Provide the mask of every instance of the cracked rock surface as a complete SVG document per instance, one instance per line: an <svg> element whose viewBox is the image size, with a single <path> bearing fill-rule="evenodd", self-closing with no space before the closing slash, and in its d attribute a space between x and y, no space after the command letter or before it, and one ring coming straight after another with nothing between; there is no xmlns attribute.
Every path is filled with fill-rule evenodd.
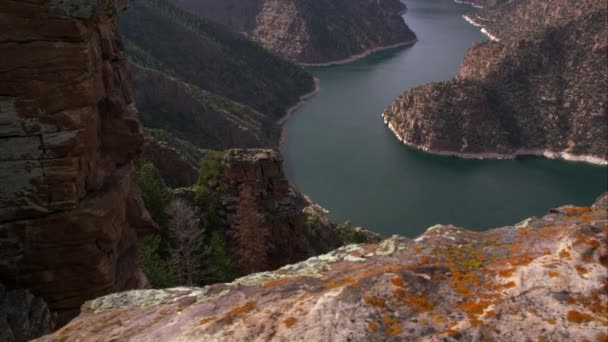
<svg viewBox="0 0 608 342"><path fill-rule="evenodd" d="M608 194L604 194L592 207L566 206L551 210L543 218L531 218L517 224L482 232L474 232L451 226L434 226L416 240L395 236L378 244L345 246L330 253L273 271L250 275L228 284L218 284L202 288L182 288L124 292L99 298L84 305L82 314L65 328L41 340L89 340L102 336L109 340L149 341L153 340L206 341L293 341L393 341L413 340L436 341L467 340L547 340L598 341L606 338L607 311L606 272L608 253L605 236L608 231Z"/></svg>

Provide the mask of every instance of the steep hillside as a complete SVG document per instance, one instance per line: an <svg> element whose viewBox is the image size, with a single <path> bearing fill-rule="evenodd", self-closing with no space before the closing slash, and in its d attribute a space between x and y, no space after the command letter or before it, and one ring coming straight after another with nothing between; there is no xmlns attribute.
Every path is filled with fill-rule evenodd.
<svg viewBox="0 0 608 342"><path fill-rule="evenodd" d="M265 47L297 62L308 64L322 64L347 60L375 49L414 43L416 36L404 22L401 15L407 8L398 0L266 0L241 1L237 0L170 0L177 5L228 26L238 32L242 32L259 42Z"/></svg>
<svg viewBox="0 0 608 342"><path fill-rule="evenodd" d="M562 0L545 1L533 0L518 0L486 9L472 17L496 40L477 44L470 49L465 58L458 77L451 81L432 84L410 90L399 97L383 114L384 120L399 139L405 143L431 152L466 157L509 158L523 154L537 155L606 164L608 159L608 66L606 62L608 51L607 9L601 1L591 0L575 3Z"/></svg>
<svg viewBox="0 0 608 342"><path fill-rule="evenodd" d="M101 335L119 339L128 338L132 341L167 340L194 341L293 341L548 341L605 341L608 316L606 285L608 252L605 237L608 225L608 194L604 194L593 207L566 206L552 210L543 218L532 218L514 225L482 232L473 232L452 226L433 226L415 241L397 236L374 245L349 245L333 252L270 272L254 274L227 284L219 284L202 288L184 288L149 291L134 291L102 297L86 304L82 315L65 328L41 341L78 338L94 339Z"/></svg>
<svg viewBox="0 0 608 342"><path fill-rule="evenodd" d="M251 108L166 75L159 71L131 64L130 68L135 97L142 121L147 128L160 129L171 132L177 136L198 146L213 149L220 149L234 147L248 147L271 146L275 145L279 137L279 130L274 119Z"/></svg>
<svg viewBox="0 0 608 342"><path fill-rule="evenodd" d="M218 25L176 8L165 0L141 0L132 2L129 9L121 16L120 29L126 39L127 56L133 65L135 95L145 127L163 129L200 147L216 148L272 146L277 144L279 135L276 123L285 113L288 108L298 102L301 96L315 89L313 77L301 68L276 56L244 37Z"/></svg>

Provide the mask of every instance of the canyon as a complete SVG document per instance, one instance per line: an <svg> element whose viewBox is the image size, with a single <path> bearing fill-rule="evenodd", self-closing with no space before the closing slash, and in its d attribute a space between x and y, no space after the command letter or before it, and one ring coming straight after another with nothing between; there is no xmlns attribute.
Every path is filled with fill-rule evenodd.
<svg viewBox="0 0 608 342"><path fill-rule="evenodd" d="M587 207L568 205L549 210L546 215L478 233L453 225L434 225L414 239L396 235L388 239L348 222L338 222L289 182L281 152L261 147L278 147L281 119L318 86L308 71L267 51L242 35L182 10L163 0L132 1L126 13L127 0L6 0L0 7L0 19L12 29L0 31L0 200L0 340L23 341L50 333L39 340L291 340L404 340L547 339L602 340L606 337L608 192ZM256 20L257 40L278 53L303 63L329 63L378 48L411 43L415 37L399 16L406 8L397 1L278 2L267 0ZM485 82L505 66L496 60L520 61L509 66L520 72L522 51L540 50L536 66L541 73L555 71L543 49L558 37L569 37L557 47L585 47L576 70L582 76L571 83L581 87L602 86L605 73L592 54L606 53L601 22L607 14L590 2L561 14L575 19L530 38L527 33L487 27L500 41L479 43L467 54L456 83L438 95L453 96L466 81ZM175 251L174 241L184 237L173 223L183 221L203 237L192 244L202 251L202 279L159 290L149 270L150 237L166 246L153 251L160 260ZM593 139L602 137L601 115L585 115L601 106L602 94L574 92L564 99L574 101L575 127L567 153L605 158L605 147ZM499 26L504 5L532 14L560 7L551 2L539 9L523 1L484 7ZM280 37L285 12L294 23L322 21L295 33L305 39L302 51L299 38ZM365 24L365 31L350 31L345 42L325 31L344 7L339 28L350 30L353 22ZM385 119L395 129L401 107L395 104ZM333 8L325 19L316 15L321 8ZM412 96L414 103L437 100ZM423 213L434 216L436 208L428 206ZM281 51L286 38L296 43ZM355 198L338 193L347 204ZM590 70L603 74L591 79ZM476 116L474 122L492 123ZM306 139L322 141L320 134ZM240 15L252 9L244 5ZM502 47L500 59L493 54Z"/></svg>

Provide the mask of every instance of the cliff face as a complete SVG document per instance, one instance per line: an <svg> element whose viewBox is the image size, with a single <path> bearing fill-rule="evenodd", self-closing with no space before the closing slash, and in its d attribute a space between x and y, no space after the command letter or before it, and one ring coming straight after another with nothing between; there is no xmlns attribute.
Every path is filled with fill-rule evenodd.
<svg viewBox="0 0 608 342"><path fill-rule="evenodd" d="M313 64L333 62L347 59L373 49L402 44L413 43L416 37L403 21L401 14L406 10L405 6L399 0L327 0L317 1L295 0L286 1L272 0L259 0L244 2L236 0L171 0L177 5L230 27L235 31L244 33L272 51L300 63Z"/></svg>
<svg viewBox="0 0 608 342"><path fill-rule="evenodd" d="M84 301L107 293L140 287L146 282L136 263L136 244L140 235L155 228L143 206L134 185L134 168L131 161L142 151L143 136L130 93L125 61L119 56L122 45L116 29L115 16L124 6L124 1L111 0L87 1L51 1L7 1L0 6L5 26L11 29L0 32L0 52L2 59L0 70L0 248L0 280L9 288L27 288L47 301L51 310L60 313L60 321L75 314Z"/></svg>
<svg viewBox="0 0 608 342"><path fill-rule="evenodd" d="M606 164L608 159L608 112L607 108L608 68L606 64L608 45L607 11L603 2L591 0L574 4L558 0L551 1L522 0L503 3L468 16L469 20L482 27L495 40L473 45L464 60L458 77L451 81L432 84L410 90L398 98L383 114L384 119L399 139L408 144L431 152L469 157L509 158L519 154L541 155Z"/></svg>
<svg viewBox="0 0 608 342"><path fill-rule="evenodd" d="M67 327L41 340L106 337L136 341L180 339L184 341L293 340L335 341L406 340L443 341L466 340L602 340L606 338L607 302L606 283L608 252L605 236L608 231L608 194L604 194L592 208L567 206L552 210L542 218L532 218L515 225L482 232L473 232L451 226L434 226L414 241L396 236L377 245L351 245L301 263L284 267L276 271L250 275L230 283L199 288L135 291L102 297L84 305L82 314Z"/></svg>

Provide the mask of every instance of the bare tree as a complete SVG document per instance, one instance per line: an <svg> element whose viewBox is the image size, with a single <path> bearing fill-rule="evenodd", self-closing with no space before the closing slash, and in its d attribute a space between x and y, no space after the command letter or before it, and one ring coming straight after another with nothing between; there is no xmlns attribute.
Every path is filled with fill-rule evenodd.
<svg viewBox="0 0 608 342"><path fill-rule="evenodd" d="M171 202L168 210L170 217L170 226L173 232L175 243L171 249L169 262L171 269L175 271L181 283L185 285L192 286L196 282L202 267L202 254L204 253L202 243L203 230L199 223L199 220L195 211L187 202L181 199L178 199Z"/></svg>
<svg viewBox="0 0 608 342"><path fill-rule="evenodd" d="M231 236L233 237L236 247L234 252L241 270L247 273L265 270L268 266L268 243L270 235L269 231L265 226L265 220L263 215L258 212L252 187L245 185L240 192L234 222L231 232Z"/></svg>

